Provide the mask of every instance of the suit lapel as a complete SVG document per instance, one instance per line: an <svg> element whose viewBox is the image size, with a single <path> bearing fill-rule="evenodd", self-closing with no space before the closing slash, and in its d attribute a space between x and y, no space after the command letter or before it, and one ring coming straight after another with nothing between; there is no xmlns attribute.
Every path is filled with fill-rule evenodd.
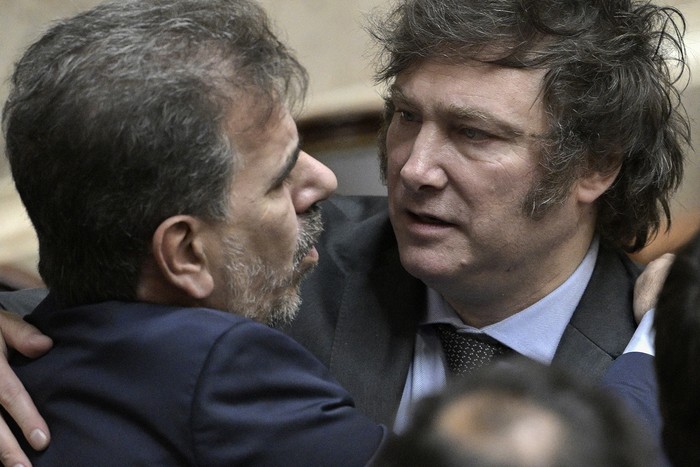
<svg viewBox="0 0 700 467"><path fill-rule="evenodd" d="M372 269L368 271L353 272L348 276L342 298L330 364L331 370L351 393L358 407L375 420L391 427L403 392L409 366L412 360L418 320L425 307L425 286L406 272L400 264L397 247L393 242L393 247L380 253Z"/></svg>
<svg viewBox="0 0 700 467"><path fill-rule="evenodd" d="M632 311L632 297L634 282L640 270L622 253L602 241L595 268L590 281L563 335L553 360L553 364L563 367L582 378L593 381L599 381L612 362L623 352L636 327Z"/></svg>

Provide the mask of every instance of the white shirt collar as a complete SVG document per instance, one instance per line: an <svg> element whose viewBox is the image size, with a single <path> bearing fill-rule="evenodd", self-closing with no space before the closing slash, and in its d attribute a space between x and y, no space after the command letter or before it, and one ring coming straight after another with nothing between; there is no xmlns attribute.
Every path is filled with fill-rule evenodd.
<svg viewBox="0 0 700 467"><path fill-rule="evenodd" d="M587 286L595 266L600 242L596 236L592 242L586 255L572 275L555 290L531 306L497 323L478 329L465 325L439 293L428 288L428 307L426 319L420 324L450 323L460 330L485 333L519 353L540 362L548 364L552 361L559 342Z"/></svg>

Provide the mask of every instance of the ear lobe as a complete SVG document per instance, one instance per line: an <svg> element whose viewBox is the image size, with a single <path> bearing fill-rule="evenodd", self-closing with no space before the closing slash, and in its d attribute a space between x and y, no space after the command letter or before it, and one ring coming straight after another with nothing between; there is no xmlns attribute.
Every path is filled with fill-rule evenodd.
<svg viewBox="0 0 700 467"><path fill-rule="evenodd" d="M621 167L618 166L608 172L593 171L578 179L575 186L575 190L576 198L579 202L587 204L593 204L614 182L619 172Z"/></svg>
<svg viewBox="0 0 700 467"><path fill-rule="evenodd" d="M211 269L211 264L205 253L205 245L206 223L192 216L178 215L169 218L162 222L156 230L153 236L152 244L154 260L164 279L190 297L196 299L202 299L208 297L214 290L214 280Z"/></svg>

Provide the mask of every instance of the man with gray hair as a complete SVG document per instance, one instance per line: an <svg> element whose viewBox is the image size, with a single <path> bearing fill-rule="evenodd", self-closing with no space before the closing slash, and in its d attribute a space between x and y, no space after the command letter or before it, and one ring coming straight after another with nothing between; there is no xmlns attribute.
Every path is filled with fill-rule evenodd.
<svg viewBox="0 0 700 467"><path fill-rule="evenodd" d="M266 326L291 320L299 306L299 283L319 259L314 246L322 229L317 203L328 197L337 185L333 172L301 150L291 111L303 97L307 83L306 71L271 31L264 10L248 0L120 0L106 3L57 24L28 49L17 65L2 119L13 178L40 240L40 273L50 292L47 298L26 318L55 342L51 352L34 361L16 354L10 361L54 433L49 448L39 453L23 445L37 465L365 465L378 448L385 430L355 410L351 399L317 359L285 335ZM6 463L26 463L27 459L2 459Z"/></svg>

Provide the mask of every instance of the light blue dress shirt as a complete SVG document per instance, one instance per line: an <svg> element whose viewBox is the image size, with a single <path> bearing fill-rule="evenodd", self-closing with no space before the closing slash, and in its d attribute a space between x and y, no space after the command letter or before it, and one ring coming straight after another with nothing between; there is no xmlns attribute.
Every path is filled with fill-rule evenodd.
<svg viewBox="0 0 700 467"><path fill-rule="evenodd" d="M443 388L446 382L445 360L440 341L432 326L438 323L448 323L454 325L459 331L483 333L508 346L518 353L545 364L550 364L564 331L574 312L590 280L597 258L599 243L597 236L592 242L586 255L580 264L570 277L555 290L531 306L497 323L478 329L464 324L449 304L434 290L428 289L427 317L421 322L416 338L413 362L409 370L402 397L395 421L394 430L399 432L404 429L415 404L420 399Z"/></svg>

